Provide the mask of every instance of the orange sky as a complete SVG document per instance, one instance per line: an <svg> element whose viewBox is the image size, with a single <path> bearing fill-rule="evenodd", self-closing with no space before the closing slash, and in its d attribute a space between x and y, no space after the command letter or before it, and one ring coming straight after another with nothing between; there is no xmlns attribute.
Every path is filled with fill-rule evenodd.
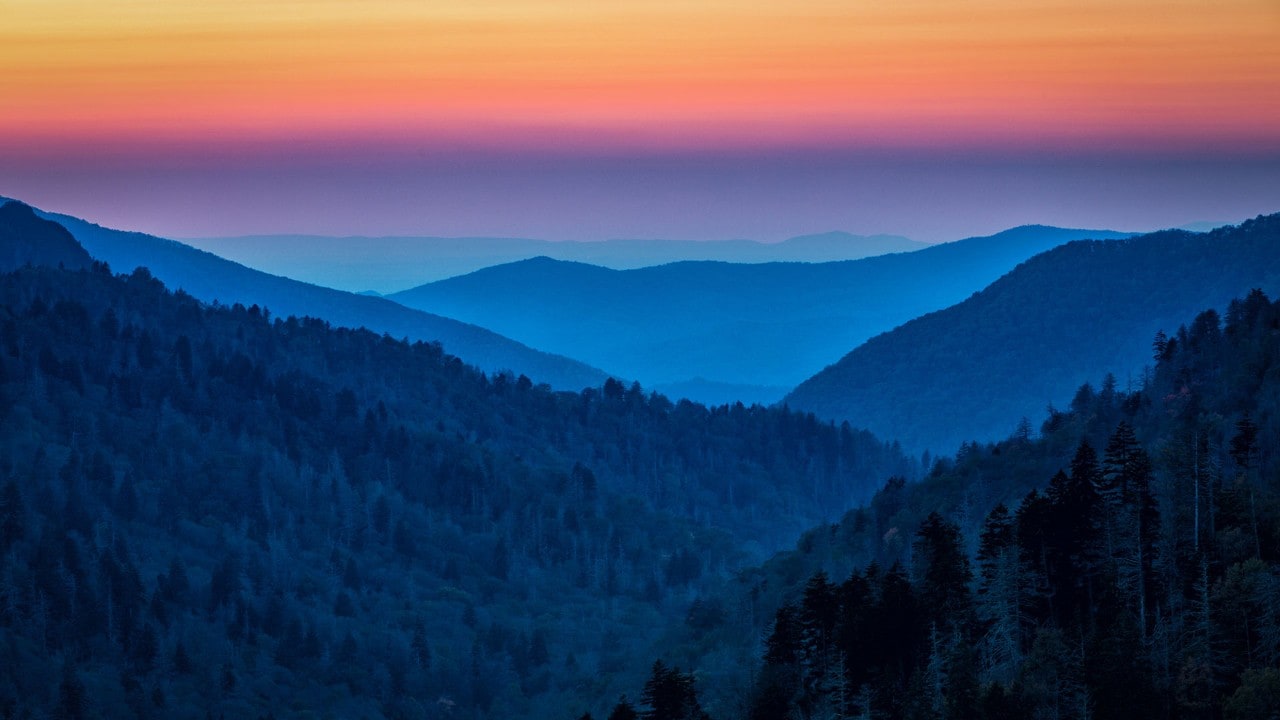
<svg viewBox="0 0 1280 720"><path fill-rule="evenodd" d="M759 145L931 146L969 143L1050 146L1111 142L1280 148L1280 0L1072 0L1058 3L1021 0L796 0L776 2L634 0L583 2L524 0L337 2L326 0L0 0L0 135L12 144L167 138L178 142L300 136L377 136L449 143L658 146Z"/></svg>

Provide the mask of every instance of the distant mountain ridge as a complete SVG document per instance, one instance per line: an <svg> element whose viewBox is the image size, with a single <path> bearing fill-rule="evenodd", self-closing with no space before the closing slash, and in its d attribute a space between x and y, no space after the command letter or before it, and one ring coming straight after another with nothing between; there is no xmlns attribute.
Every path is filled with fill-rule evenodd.
<svg viewBox="0 0 1280 720"><path fill-rule="evenodd" d="M35 215L63 226L92 257L107 262L117 272L127 272L137 267L147 267L152 274L173 289L181 289L200 300L228 304L261 305L280 317L291 315L318 317L335 325L354 328L363 327L398 338L440 342L448 352L487 372L512 371L558 389L576 390L604 383L607 374L577 361L536 350L485 329L440 316L408 308L388 300L339 291L261 272L178 242L140 233L108 229L71 216L35 210Z"/></svg>
<svg viewBox="0 0 1280 720"><path fill-rule="evenodd" d="M893 235L858 235L836 231L794 237L774 244L747 240L716 240L712 241L619 239L596 241L554 241L514 238L458 237L338 237L303 235L270 235L191 239L187 243L261 270L353 292L374 290L384 294L498 265L543 256L621 270L685 261L715 261L745 263L780 262L823 262L854 259L923 248L928 244Z"/></svg>
<svg viewBox="0 0 1280 720"><path fill-rule="evenodd" d="M1018 417L1038 417L1049 403L1066 404L1075 388L1113 371L1121 389L1152 360L1152 339L1158 330L1174 337L1180 324L1203 308L1224 308L1227 302L1257 287L1270 294L1280 291L1280 214L1265 216L1203 234L1171 229L1114 242L1078 241L1035 256L966 301L919 318L872 339L799 386L785 400L792 407L834 419L847 419L880 435L899 439L908 448L950 453L963 441L1008 437Z"/></svg>
<svg viewBox="0 0 1280 720"><path fill-rule="evenodd" d="M1119 232L1025 226L994 235L932 246L917 251L832 263L733 264L716 262L686 262L622 271L543 257L494 267L387 296L406 305L480 325L522 342L618 372L643 384L685 391L694 401L723 402L725 385L734 386L748 399L767 403L782 398L781 387L793 387L868 338L918 316L958 302L1034 254L1074 239L1127 237Z"/></svg>

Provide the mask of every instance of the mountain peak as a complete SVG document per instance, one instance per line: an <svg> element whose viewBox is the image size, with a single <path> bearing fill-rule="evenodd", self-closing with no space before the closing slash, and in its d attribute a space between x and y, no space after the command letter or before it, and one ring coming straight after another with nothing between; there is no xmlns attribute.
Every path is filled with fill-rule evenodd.
<svg viewBox="0 0 1280 720"><path fill-rule="evenodd" d="M1069 228L1040 224L1026 224L1009 228L995 233L988 237L995 238L1015 238L1026 235L1040 236L1049 235L1068 235L1076 237L1085 236L1090 239L1101 239L1105 240L1118 239L1132 236L1134 233L1118 232L1113 230L1080 228Z"/></svg>
<svg viewBox="0 0 1280 720"><path fill-rule="evenodd" d="M57 223L39 217L31 207L19 201L7 200L0 203L0 271L10 271L29 265L61 266L72 269L89 267L94 260L66 229Z"/></svg>
<svg viewBox="0 0 1280 720"><path fill-rule="evenodd" d="M591 273L597 275L618 273L612 269L589 263L552 257L545 255L537 255L531 257L490 266L459 276L434 282L447 283L462 277L488 278L493 279L505 277L514 274L518 275L532 273L540 275L571 276L575 278L584 273ZM403 292L412 293L415 287Z"/></svg>

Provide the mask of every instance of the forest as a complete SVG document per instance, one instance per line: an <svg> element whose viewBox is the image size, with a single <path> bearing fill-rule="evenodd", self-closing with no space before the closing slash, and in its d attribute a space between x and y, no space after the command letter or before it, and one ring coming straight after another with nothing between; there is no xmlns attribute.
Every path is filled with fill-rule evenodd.
<svg viewBox="0 0 1280 720"><path fill-rule="evenodd" d="M579 393L554 392L521 376L485 375L430 344L331 327L318 320L274 317L264 308L206 305L167 290L144 269L120 276L99 262L84 271L30 266L0 277L0 509L0 629L0 711L10 717L108 717L124 708L141 717L278 717L310 712L337 717L538 716L567 705L602 701L643 678L660 629L683 618L693 597L730 570L763 560L806 527L871 497L883 476L916 472L917 462L868 434L784 410L675 403L613 380Z"/></svg>
<svg viewBox="0 0 1280 720"><path fill-rule="evenodd" d="M1123 389L1112 375L1080 387L1065 409L1048 408L1038 428L1026 418L1000 443L965 443L955 455L908 457L893 443L783 407L703 407L610 379L598 388L560 393L520 375L480 372L435 345L274 314L260 306L206 304L167 289L144 268L123 274L61 245L58 253L11 252L0 290L0 718L589 717L604 719L1051 718L1270 719L1280 703L1280 305L1258 290L1154 336L1147 371ZM31 242L64 237L48 222L24 229Z"/></svg>
<svg viewBox="0 0 1280 720"><path fill-rule="evenodd" d="M754 663L700 678L675 713L657 710L653 693L672 698L667 665L655 668L638 705L644 718L698 717L706 704L716 717L775 718L1274 718L1280 703L1280 462L1275 445L1280 417L1280 304L1255 291L1231 303L1224 317L1209 309L1172 333L1158 332L1152 343L1153 365L1137 389L1120 391L1113 377L1079 388L1068 410L1050 410L1037 436L1027 421L1002 443L966 444L957 456L938 458L920 483L891 478L868 505L806 534L796 548L739 577L715 601L737 611L717 627L686 627L671 636L665 662L703 670L722 647L736 643L756 653ZM725 695L723 686L748 687L748 692ZM607 717L628 717L631 703Z"/></svg>

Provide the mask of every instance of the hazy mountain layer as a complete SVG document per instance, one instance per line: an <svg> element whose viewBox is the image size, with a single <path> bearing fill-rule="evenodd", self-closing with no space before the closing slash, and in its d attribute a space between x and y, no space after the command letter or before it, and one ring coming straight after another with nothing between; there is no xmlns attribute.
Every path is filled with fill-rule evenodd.
<svg viewBox="0 0 1280 720"><path fill-rule="evenodd" d="M1280 287L1280 215L1271 215L1204 234L1170 230L1112 242L1078 241L1034 257L963 303L915 320L863 344L786 396L788 404L829 418L848 419L914 449L951 452L964 440L989 440L1010 435L1020 417L1038 417L1050 402L1061 406L1071 399L1070 389L1114 371L1121 389L1139 381L1143 367L1152 361L1152 338L1160 329L1172 335L1184 319L1207 307L1223 308L1229 300L1257 287L1274 294Z"/></svg>
<svg viewBox="0 0 1280 720"><path fill-rule="evenodd" d="M775 263L751 265L705 262L688 262L624 271L540 258L486 269L388 296L406 305L484 326L537 347L570 356L651 385L667 386L700 378L702 382L751 386L793 387L873 335L926 313L960 301L1030 256L1073 239L1121 237L1117 233L1030 226L915 251L837 263ZM724 393L700 394L697 384L686 386L694 400L718 401ZM775 400L781 396L775 391L751 390L753 399Z"/></svg>
<svg viewBox="0 0 1280 720"><path fill-rule="evenodd" d="M921 248L927 245L892 235L861 236L840 232L799 236L775 244L743 240L695 241L620 239L592 242L539 240L514 238L366 237L340 237L282 235L192 239L189 243L251 267L329 287L356 292L374 290L385 294L496 265L542 256L618 269L629 269L689 260L753 263L786 261L819 262L854 259Z"/></svg>
<svg viewBox="0 0 1280 720"><path fill-rule="evenodd" d="M180 289L203 301L262 306L279 316L293 315L318 317L338 326L357 328L362 327L397 338L440 342L446 350L485 371L494 372L507 370L530 377L535 383L547 383L556 388L575 390L602 383L607 375L580 362L533 349L485 329L424 312L416 311L383 299L343 292L261 272L177 242L140 233L105 228L74 217L37 211L39 215L62 224L95 257L121 272L143 267L172 288Z"/></svg>

